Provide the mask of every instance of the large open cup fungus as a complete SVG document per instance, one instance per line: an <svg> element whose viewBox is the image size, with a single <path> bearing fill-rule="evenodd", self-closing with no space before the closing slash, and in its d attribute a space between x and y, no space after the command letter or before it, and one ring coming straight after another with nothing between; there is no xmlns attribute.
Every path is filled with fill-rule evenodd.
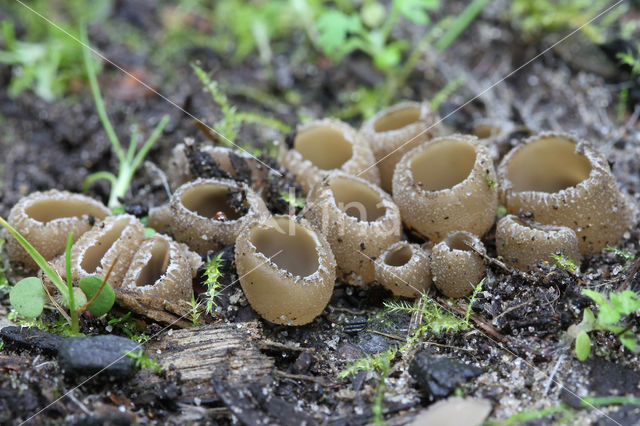
<svg viewBox="0 0 640 426"><path fill-rule="evenodd" d="M437 114L431 111L428 103L404 102L390 107L381 111L365 122L360 130L360 134L370 145L376 160L381 179L381 187L389 193L392 189L392 178L396 165L405 153L417 146L435 137L440 133L439 120Z"/></svg>
<svg viewBox="0 0 640 426"><path fill-rule="evenodd" d="M579 243L575 232L570 228L561 226L545 225L529 220L519 218L513 215L507 215L498 221L496 229L496 246L498 254L502 256L505 262L521 270L526 271L535 268L538 262L543 261L552 262L551 255L559 253L574 261L579 262L580 258Z"/></svg>
<svg viewBox="0 0 640 426"><path fill-rule="evenodd" d="M306 192L331 171L338 170L355 175L359 175L366 180L375 184L380 184L379 170L374 166L375 162L373 154L368 144L359 136L357 131L347 124L338 120L330 119L323 119L306 124L298 129L289 148L281 154L281 163L292 173L296 175L297 180Z"/></svg>
<svg viewBox="0 0 640 426"><path fill-rule="evenodd" d="M452 230L464 230L482 236L491 228L494 222L498 199L495 170L487 149L472 136L452 135L434 139L406 153L396 167L393 179L393 198L400 209L405 225L424 237L434 241L440 241Z"/></svg>
<svg viewBox="0 0 640 426"><path fill-rule="evenodd" d="M620 191L606 159L589 146L566 134L546 133L530 138L508 153L502 161L498 170L500 184L501 198L509 213L517 214L522 212L531 213L536 221L545 224L570 227L577 233L581 253L590 253L599 251L608 245L615 245L631 225L634 219L634 208Z"/></svg>
<svg viewBox="0 0 640 426"><path fill-rule="evenodd" d="M405 241L399 241L391 246L376 259L375 264L375 277L376 281L388 289L392 291L394 295L406 297L417 297L428 289L432 283L429 259L429 254L418 245L408 243Z"/></svg>
<svg viewBox="0 0 640 426"><path fill-rule="evenodd" d="M340 172L333 172L313 188L307 199L303 215L318 229L325 235L337 260L339 277L352 285L360 285L370 283L375 280L373 261L389 246L400 239L401 231L401 222L400 213L390 196L378 187L360 178Z"/></svg>
<svg viewBox="0 0 640 426"><path fill-rule="evenodd" d="M233 243L241 229L251 222L268 216L268 211L262 199L246 185L229 179L199 179L183 185L175 191L170 202L171 214L170 229L175 239L188 245L190 249L202 254L206 254L208 250L219 250Z"/></svg>
<svg viewBox="0 0 640 426"><path fill-rule="evenodd" d="M178 243L163 235L156 234L142 241L133 258L123 281L122 288L132 289L144 294L154 296L173 301L183 300L189 301L192 294L192 280L202 262L200 256L188 249L186 245Z"/></svg>
<svg viewBox="0 0 640 426"><path fill-rule="evenodd" d="M484 246L477 236L465 231L453 231L444 240L434 246L431 255L431 270L434 284L446 297L459 298L469 296L480 281L484 278L486 271L484 260L474 249L485 254Z"/></svg>
<svg viewBox="0 0 640 426"><path fill-rule="evenodd" d="M301 325L309 323L323 311L330 299L334 285L336 264L329 245L323 235L315 231L306 220L278 215L261 222L257 222L245 228L236 239L235 254L237 270L240 282L247 299L255 311L265 319L274 323L289 325Z"/></svg>
<svg viewBox="0 0 640 426"><path fill-rule="evenodd" d="M107 281L115 288L120 287L124 276L144 236L144 227L136 217L129 215L119 215L108 217L83 235L71 248L71 267L73 278L77 280L87 275L95 275L104 278L109 270L112 270Z"/></svg>
<svg viewBox="0 0 640 426"><path fill-rule="evenodd" d="M109 210L101 203L89 197L64 191L52 190L44 192L35 192L21 199L11 210L7 221L47 260L51 260L64 252L67 239L72 231L76 240L96 223L110 214ZM11 260L22 264L27 268L33 270L38 269L37 265L16 240L11 236L7 241L7 251Z"/></svg>

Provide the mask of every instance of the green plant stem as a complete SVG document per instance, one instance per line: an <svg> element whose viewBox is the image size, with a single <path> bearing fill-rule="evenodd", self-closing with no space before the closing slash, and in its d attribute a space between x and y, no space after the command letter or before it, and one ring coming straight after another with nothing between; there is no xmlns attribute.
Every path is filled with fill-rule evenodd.
<svg viewBox="0 0 640 426"><path fill-rule="evenodd" d="M69 294L69 306L71 321L71 330L73 334L79 334L79 317L78 312L75 305L75 296L73 287L73 283L71 269L71 249L73 242L73 232L71 232L68 237L65 252L65 263L67 279L67 286Z"/></svg>
<svg viewBox="0 0 640 426"><path fill-rule="evenodd" d="M444 35L438 41L435 46L439 51L443 51L447 49L467 27L483 9L491 0L473 0L455 20Z"/></svg>

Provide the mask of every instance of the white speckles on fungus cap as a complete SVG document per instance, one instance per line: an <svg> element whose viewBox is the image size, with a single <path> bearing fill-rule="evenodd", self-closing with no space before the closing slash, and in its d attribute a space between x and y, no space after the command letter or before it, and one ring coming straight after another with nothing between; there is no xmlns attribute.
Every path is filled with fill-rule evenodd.
<svg viewBox="0 0 640 426"><path fill-rule="evenodd" d="M431 270L434 284L446 297L459 298L469 296L480 281L484 278L486 270L483 258L467 244L470 244L480 252L485 253L484 246L478 237L468 232L462 231L453 231L444 240L434 246L431 255Z"/></svg>
<svg viewBox="0 0 640 426"><path fill-rule="evenodd" d="M66 243L69 234L73 232L75 242L96 223L110 214L109 209L98 201L86 196L65 191L50 190L45 192L36 192L22 198L11 210L7 221L47 260L51 260L65 251ZM22 247L14 237L7 237L7 251L12 262L22 263L27 269L38 270L37 265Z"/></svg>
<svg viewBox="0 0 640 426"><path fill-rule="evenodd" d="M414 298L425 292L429 288L432 283L429 254L418 245L409 243L405 241L400 241L393 244L376 259L375 264L375 275L376 281L391 291L397 296L410 297Z"/></svg>
<svg viewBox="0 0 640 426"><path fill-rule="evenodd" d="M336 262L329 245L323 235L315 231L306 220L278 214L262 222L256 222L247 227L238 235L235 248L235 258L239 279L244 292L253 309L263 318L274 323L288 325L301 325L309 323L323 311L330 299L334 287Z"/></svg>
<svg viewBox="0 0 640 426"><path fill-rule="evenodd" d="M615 245L632 224L635 218L635 209L632 204L620 191L606 159L589 146L570 135L554 133L545 133L530 138L507 154L503 159L498 170L502 202L510 213L531 212L536 221L547 225L567 226L576 232L582 254L598 252L608 245Z"/></svg>
<svg viewBox="0 0 640 426"><path fill-rule="evenodd" d="M498 255L502 256L505 262L523 271L528 271L536 267L537 263L543 261L552 262L551 255L559 252L570 259L579 263L581 258L578 240L575 232L571 228L549 225L543 225L539 223L519 218L513 215L507 215L498 221L496 229L496 247Z"/></svg>
<svg viewBox="0 0 640 426"><path fill-rule="evenodd" d="M429 240L440 241L450 232L456 230L465 230L480 236L484 235L493 225L498 201L497 180L493 164L487 149L472 136L452 135L434 139L421 145L406 153L396 167L393 179L393 198L399 208L405 225Z"/></svg>
<svg viewBox="0 0 640 426"><path fill-rule="evenodd" d="M303 214L316 228L325 235L337 260L339 277L352 285L363 285L373 282L375 278L373 262L388 246L400 240L401 232L400 212L389 195L380 188L362 179L340 172L333 172L313 188L307 199Z"/></svg>
<svg viewBox="0 0 640 426"><path fill-rule="evenodd" d="M190 249L201 254L205 254L210 250L219 250L233 243L243 227L256 220L268 217L269 213L262 199L251 189L242 183L227 179L199 179L183 185L174 193L170 202L171 214L170 229L175 239L188 245ZM235 193L239 198L236 206L232 204L231 198ZM237 206L242 206L246 211L237 211Z"/></svg>
<svg viewBox="0 0 640 426"><path fill-rule="evenodd" d="M392 106L379 112L363 124L360 130L360 135L370 145L376 160L378 169L380 170L381 186L387 192L391 193L392 187L392 178L396 165L405 153L417 146L439 135L442 127L438 124L439 118L430 108L429 103L404 102Z"/></svg>
<svg viewBox="0 0 640 426"><path fill-rule="evenodd" d="M377 186L380 182L379 170L374 166L375 161L369 145L352 127L341 121L333 119L324 119L311 122L297 129L290 149L283 148L280 160L283 166L296 176L297 181L307 193L318 182L322 180L329 172L337 170L356 175L361 173L361 177Z"/></svg>

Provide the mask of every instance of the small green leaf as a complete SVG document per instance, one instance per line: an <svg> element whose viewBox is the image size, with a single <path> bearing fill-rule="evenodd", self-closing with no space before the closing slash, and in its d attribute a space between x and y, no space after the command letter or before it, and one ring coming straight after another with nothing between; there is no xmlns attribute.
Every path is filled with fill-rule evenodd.
<svg viewBox="0 0 640 426"><path fill-rule="evenodd" d="M106 283L95 300L90 304L88 308L91 313L97 316L100 316L108 312L112 307L115 301L115 293L110 284ZM99 291L103 281L101 278L92 275L90 276L86 276L81 279L78 285L86 295L87 299L91 300Z"/></svg>
<svg viewBox="0 0 640 426"><path fill-rule="evenodd" d="M592 290L587 289L583 289L582 293L590 298L596 303L599 305L603 305L607 303L607 302L604 296L600 293Z"/></svg>
<svg viewBox="0 0 640 426"><path fill-rule="evenodd" d="M148 227L145 227L144 230L144 237L147 238L152 236L156 234L156 230L152 228Z"/></svg>
<svg viewBox="0 0 640 426"><path fill-rule="evenodd" d="M583 361L587 359L590 353L591 347L591 343L590 339L588 335L585 331L581 331L576 338L575 347L575 351L577 356L580 361Z"/></svg>
<svg viewBox="0 0 640 426"><path fill-rule="evenodd" d="M619 339L622 344L633 353L637 353L637 340L635 336L630 332L628 332L624 334L619 336Z"/></svg>
<svg viewBox="0 0 640 426"><path fill-rule="evenodd" d="M592 328L596 321L595 316L591 310L590 308L585 308L583 312L583 317L582 324L590 328Z"/></svg>
<svg viewBox="0 0 640 426"><path fill-rule="evenodd" d="M327 55L332 55L339 51L344 54L349 53L342 51L343 46L347 40L349 34L355 33L361 30L362 26L359 16L355 15L348 15L340 11L334 10L329 10L318 18L317 25L317 29L319 34L318 41Z"/></svg>
<svg viewBox="0 0 640 426"><path fill-rule="evenodd" d="M42 313L44 305L45 297L42 281L36 277L29 277L21 280L14 286L10 293L10 303L22 316L29 318L33 318L37 317Z"/></svg>
<svg viewBox="0 0 640 426"><path fill-rule="evenodd" d="M87 303L88 299L83 290L77 287L73 287L74 300L75 308L78 309Z"/></svg>
<svg viewBox="0 0 640 426"><path fill-rule="evenodd" d="M607 303L601 305L599 309L598 316L598 322L604 325L608 325L615 324L620 321L620 313L611 305Z"/></svg>

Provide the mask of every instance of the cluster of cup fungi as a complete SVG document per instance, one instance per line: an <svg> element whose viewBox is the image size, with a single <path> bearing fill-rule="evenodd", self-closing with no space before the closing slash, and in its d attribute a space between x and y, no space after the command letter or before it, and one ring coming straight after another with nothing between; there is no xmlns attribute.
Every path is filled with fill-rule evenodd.
<svg viewBox="0 0 640 426"><path fill-rule="evenodd" d="M301 126L280 148L279 162L292 174L308 197L300 214L274 215L268 210L260 184L267 169L261 161L241 151L211 146L200 148L229 176L193 179L184 143L174 148L167 174L174 190L168 205L151 210L148 224L167 233L144 238L142 224L131 215L111 215L107 208L87 196L57 191L35 193L22 199L12 210L8 221L48 259L59 264L69 232L78 237L71 252L73 279L111 270L109 281L115 287L129 288L158 297L189 300L193 278L205 254L235 244L235 261L241 286L252 308L267 321L288 325L305 325L321 314L329 301L336 279L360 287L377 282L402 297L418 297L434 284L441 293L452 298L467 297L485 275L485 248L481 239L495 226L496 253L509 265L526 272L559 253L579 263L580 257L616 244L635 221L635 204L619 190L606 159L590 146L568 134L544 133L530 136L499 159L495 145L496 134L478 126L476 136L448 134L426 103L405 102L383 110L363 124L359 131L338 120L322 119ZM32 269L36 266L16 241L9 237L7 247L11 260ZM250 179L244 181L233 179L235 157L249 164ZM502 204L508 213L496 223L496 209Z"/></svg>

